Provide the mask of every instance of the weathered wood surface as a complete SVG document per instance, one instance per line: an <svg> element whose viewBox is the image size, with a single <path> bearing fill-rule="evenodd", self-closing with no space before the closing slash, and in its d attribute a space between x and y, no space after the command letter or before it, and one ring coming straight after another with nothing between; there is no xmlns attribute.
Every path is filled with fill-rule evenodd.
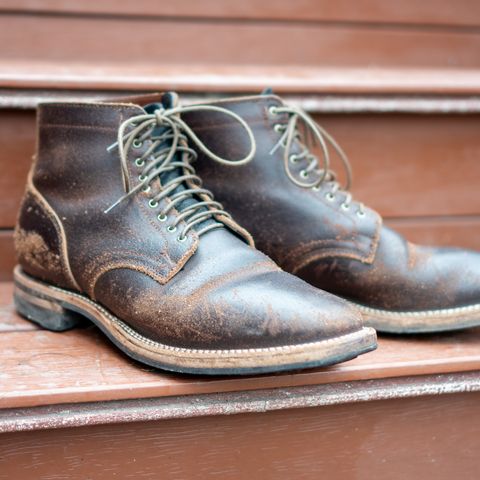
<svg viewBox="0 0 480 480"><path fill-rule="evenodd" d="M284 19L262 20L260 14L256 21L239 21L226 15L219 21L215 19L184 18L180 16L116 15L73 15L47 11L40 15L19 11L21 7L14 11L0 11L0 40L3 44L0 60L46 61L89 64L101 69L104 64L149 65L156 63L167 65L268 65L323 66L346 67L360 66L442 68L478 68L480 59L477 53L480 43L480 37L477 28L452 28L447 25L441 25L435 28L413 28L409 25L385 25L380 27L373 22L365 23L350 21L346 23L301 22ZM464 8L469 8L472 22L479 26L478 7L471 1ZM135 35L124 35L128 31L135 31ZM435 9L431 5L428 10L433 13ZM351 10L362 11L361 6ZM196 11L204 8L198 4ZM450 4L449 11L456 9ZM296 9L291 4L289 10ZM175 4L172 8L181 8Z"/></svg>
<svg viewBox="0 0 480 480"><path fill-rule="evenodd" d="M139 422L135 423L0 434L0 478L4 480L30 478L49 480L68 478L72 480L124 478L128 479L159 478L166 479L194 479L215 478L230 479L257 478L277 480L331 478L345 480L396 479L477 480L480 467L479 447L480 429L480 393L427 396L417 398L376 401L259 413Z"/></svg>
<svg viewBox="0 0 480 480"><path fill-rule="evenodd" d="M480 114L434 114L358 113L353 115L320 113L314 113L315 118L331 132L345 148L354 169L354 182L353 191L355 198L376 209L385 216L385 222L406 235L409 240L419 243L439 245L452 245L480 250L480 197L477 193L480 176L480 137L478 133ZM0 165L6 174L0 176L0 230L0 280L10 280L14 259L11 235L35 145L35 117L34 110L10 109L0 110L0 141L3 147L0 153ZM63 94L75 99L75 92Z"/></svg>
<svg viewBox="0 0 480 480"><path fill-rule="evenodd" d="M3 283L0 288L3 305L0 315L0 352L2 368L0 376L0 408L6 408L68 403L211 393L313 385L350 381L480 370L480 328L453 334L411 337L385 337L380 339L380 346L377 351L342 364L328 368L308 370L292 374L265 375L239 378L187 376L155 371L130 360L116 349L94 327L57 334L38 329L26 321L13 315L11 301L11 283Z"/></svg>
<svg viewBox="0 0 480 480"><path fill-rule="evenodd" d="M444 67L381 67L374 65L367 67L350 66L332 67L325 66L321 60L313 66L283 65L270 65L263 63L259 65L199 64L193 62L180 64L159 62L140 64L129 62L124 64L103 62L99 65L93 66L86 61L80 62L66 61L56 62L31 59L4 59L0 59L0 87L42 89L53 89L57 88L101 90L176 90L182 92L212 93L225 92L238 93L259 92L268 85L280 93L341 94L392 94L429 95L433 94L450 95L479 95L480 73L476 67L455 69Z"/></svg>
<svg viewBox="0 0 480 480"><path fill-rule="evenodd" d="M480 195L476 195L480 173L480 137L478 133L480 114L453 115L379 114L314 114L315 119L334 135L350 157L354 172L353 192L355 197L376 209L387 218L407 217L468 216L472 226L480 219ZM0 176L0 227L9 228L13 227L19 202L24 190L25 181L35 146L35 116L32 110L11 110L0 110L0 141L4 147L0 153L0 164L8 174ZM465 241L465 235L459 235L458 240Z"/></svg>
<svg viewBox="0 0 480 480"><path fill-rule="evenodd" d="M321 22L336 22L380 24L411 24L423 27L434 25L444 27L466 27L479 25L480 10L478 2L474 0L459 0L454 3L448 0L418 2L411 0L400 2L393 0L361 0L356 2L354 9L350 0L338 0L334 2L327 0L305 0L293 3L289 0L265 0L261 2L253 0L204 0L200 3L195 0L178 0L174 3L166 1L138 0L133 3L119 0L87 1L80 2L73 0L3 0L0 6L0 11L9 12L72 14L95 15L173 17L230 19L253 20L275 20Z"/></svg>

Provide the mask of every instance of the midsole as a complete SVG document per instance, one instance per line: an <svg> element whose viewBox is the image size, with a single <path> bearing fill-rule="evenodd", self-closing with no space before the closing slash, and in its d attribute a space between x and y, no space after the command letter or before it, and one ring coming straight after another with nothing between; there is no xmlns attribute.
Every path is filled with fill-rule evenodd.
<svg viewBox="0 0 480 480"><path fill-rule="evenodd" d="M480 304L444 309L417 311L391 311L371 308L351 302L350 303L362 313L366 324L380 331L396 333L414 333L431 332L462 329L480 325Z"/></svg>

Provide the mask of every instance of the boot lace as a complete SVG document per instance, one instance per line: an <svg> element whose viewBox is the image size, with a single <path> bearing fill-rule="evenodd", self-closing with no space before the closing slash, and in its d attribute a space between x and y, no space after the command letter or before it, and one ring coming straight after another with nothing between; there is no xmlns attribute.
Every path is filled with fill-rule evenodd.
<svg viewBox="0 0 480 480"><path fill-rule="evenodd" d="M108 213L115 207L141 190L148 193L153 190L152 182L160 180L160 190L150 195L148 204L153 209L157 208L162 200L168 197L170 201L156 216L161 223L167 221L169 212L177 206L179 214L167 230L172 233L177 230L177 225L183 220L186 224L177 240L185 242L187 233L196 225L209 220L213 220L196 232L199 236L213 229L225 226L218 221L218 217L232 218L221 204L213 199L213 194L202 186L202 181L196 174L191 164L197 157L196 151L189 146L189 142L196 146L204 155L222 164L233 165L242 165L248 163L255 154L256 146L253 134L247 123L235 113L221 107L201 105L171 108L167 109L160 107L152 113L147 113L131 117L123 122L118 129L117 141L108 147L107 151L118 149L124 186L126 193L104 212ZM229 116L240 123L249 137L251 148L247 156L239 160L232 160L220 157L210 150L181 118L181 113L201 110L216 111ZM128 171L128 155L131 150L142 148L145 141L150 141L149 147L133 161L136 166L142 169L139 177L140 183L131 187ZM161 175L175 171L182 172L162 184ZM192 200L189 205L179 208L184 200Z"/></svg>
<svg viewBox="0 0 480 480"><path fill-rule="evenodd" d="M273 128L282 135L270 152L271 155L280 148L284 148L284 168L289 179L295 184L303 188L311 188L317 192L322 184L329 184L330 189L325 196L328 201L334 201L338 192L343 196L342 209L349 210L353 201L352 195L349 191L352 183L352 173L350 163L345 153L335 140L324 128L319 125L305 112L299 108L291 106L277 106L273 105L268 109L271 115L287 114L289 119L286 124L276 123ZM343 186L337 181L335 172L330 169L330 161L329 146L333 147L345 170L347 183ZM295 164L301 161L307 162L306 167L299 172L302 179L307 179L311 173L316 173L316 178L312 181L303 181L295 177L291 170L291 164ZM319 144L322 154L322 160L312 153L310 145L315 143ZM357 215L361 217L365 216L365 208L363 203L354 202L357 206ZM292 153L294 144L301 148L299 153ZM303 135L299 130L300 121L303 125Z"/></svg>

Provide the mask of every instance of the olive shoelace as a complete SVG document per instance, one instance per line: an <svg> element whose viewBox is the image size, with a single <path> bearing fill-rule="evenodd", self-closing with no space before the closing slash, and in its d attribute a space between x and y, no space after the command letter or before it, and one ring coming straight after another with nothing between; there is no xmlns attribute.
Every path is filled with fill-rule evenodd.
<svg viewBox="0 0 480 480"><path fill-rule="evenodd" d="M272 106L268 109L271 115L287 114L289 119L286 124L276 123L274 129L282 135L269 153L272 154L281 147L284 149L284 169L289 179L295 184L303 188L311 188L318 191L323 183L330 183L331 189L326 195L327 200L334 201L337 193L341 193L345 197L341 206L344 210L348 210L353 202L352 195L349 191L352 181L352 173L349 161L345 153L335 140L324 128L319 125L305 112L299 108L291 106ZM333 147L345 170L347 183L343 186L337 181L335 172L330 169L330 161L329 146ZM290 164L294 164L303 161L308 163L306 167L300 171L300 178L307 179L311 173L316 173L316 178L311 182L299 180L291 171ZM309 145L311 141L308 137L307 132L320 147L322 155L322 161L312 153ZM359 202L355 202L358 206L357 215L361 217L365 216L365 206ZM301 149L300 153L292 153L294 145L298 145ZM303 123L305 135L301 135L299 128L299 122Z"/></svg>
<svg viewBox="0 0 480 480"><path fill-rule="evenodd" d="M248 163L255 155L256 145L252 130L244 120L236 114L220 107L199 105L165 109L161 107L150 113L141 114L125 120L118 128L118 141L108 147L108 152L118 148L124 185L126 193L105 211L106 214L125 200L131 197L141 190L148 192L153 191L152 182L166 175L173 176L162 185L158 191L150 195L148 204L153 209L157 208L162 200L168 197L169 201L156 217L161 222L166 222L170 211L177 207L179 212L172 224L167 227L168 232L174 232L181 221L185 221L185 226L177 240L185 242L187 233L197 225L208 220L214 220L196 231L199 236L213 229L225 226L217 220L219 216L231 218L219 202L215 201L211 192L202 187L202 183L191 164L197 157L196 151L188 145L190 141L207 157L222 164L231 165L242 165ZM192 111L214 111L227 115L241 124L248 136L251 147L247 156L238 160L232 160L220 157L210 150L181 118L181 114ZM142 169L139 177L140 183L131 187L128 170L129 152L133 149L140 149L146 141L150 142L149 147L134 160L136 166ZM176 176L171 173L176 171L181 173ZM185 200L190 200L189 205L185 206Z"/></svg>

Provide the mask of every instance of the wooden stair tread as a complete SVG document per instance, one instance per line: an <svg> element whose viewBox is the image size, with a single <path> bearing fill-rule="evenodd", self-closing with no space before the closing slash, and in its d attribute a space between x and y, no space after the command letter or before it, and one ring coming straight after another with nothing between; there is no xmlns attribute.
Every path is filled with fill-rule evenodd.
<svg viewBox="0 0 480 480"><path fill-rule="evenodd" d="M114 90L123 89L159 91L167 89L195 92L259 92L267 85L282 93L293 93L314 94L318 93L363 94L434 94L471 95L480 93L480 72L477 68L369 67L321 67L290 65L232 65L207 63L196 65L191 64L129 63L84 63L64 60L56 62L47 61L0 59L0 87L8 88Z"/></svg>
<svg viewBox="0 0 480 480"><path fill-rule="evenodd" d="M129 359L121 353L94 327L76 330L59 334L42 330L14 314L11 297L12 283L6 282L0 284L0 350L2 369L0 373L0 408L26 407L42 405L183 395L190 395L315 385L340 382L480 370L480 328L450 334L408 337L381 337L377 351L333 367L281 374L272 374L239 378L227 377L206 377L179 375L151 369Z"/></svg>
<svg viewBox="0 0 480 480"><path fill-rule="evenodd" d="M53 13L67 15L103 15L126 16L181 17L200 19L207 18L251 20L276 20L318 22L365 22L369 24L416 24L423 27L427 25L452 26L478 26L479 4L468 0L458 0L454 3L444 0L433 3L429 2L403 1L400 6L395 0L365 0L360 2L357 8L351 8L349 1L307 0L293 3L288 0L265 0L261 3L218 0L205 0L200 2L193 0L182 0L174 2L153 2L149 0L138 0L134 3L115 0L104 0L100 2L80 2L72 0L55 1L3 0L0 11L24 12L49 14Z"/></svg>

